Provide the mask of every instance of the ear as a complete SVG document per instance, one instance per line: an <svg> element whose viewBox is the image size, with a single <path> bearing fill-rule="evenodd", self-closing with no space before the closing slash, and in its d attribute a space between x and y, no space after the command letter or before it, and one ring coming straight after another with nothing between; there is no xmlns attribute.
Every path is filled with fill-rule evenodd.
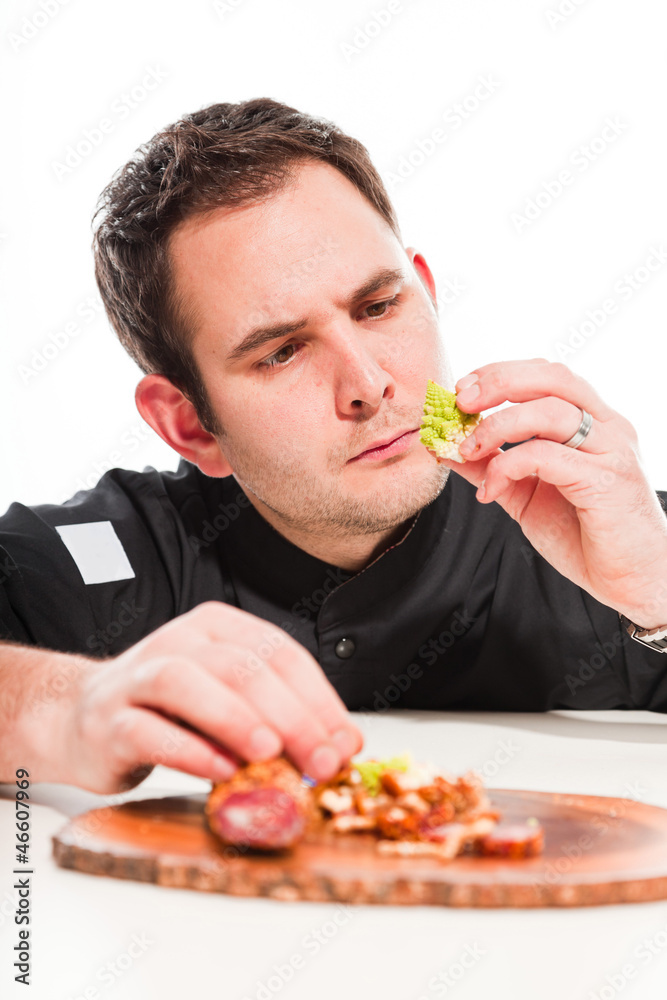
<svg viewBox="0 0 667 1000"><path fill-rule="evenodd" d="M408 257L426 288L433 302L434 307L437 314L437 303L435 281L425 258L412 247L408 247L405 251Z"/></svg>
<svg viewBox="0 0 667 1000"><path fill-rule="evenodd" d="M204 474L218 478L230 475L232 470L220 448L216 437L202 427L192 403L165 376L150 373L141 380L135 391L135 402L142 417L168 445L186 459L199 467Z"/></svg>

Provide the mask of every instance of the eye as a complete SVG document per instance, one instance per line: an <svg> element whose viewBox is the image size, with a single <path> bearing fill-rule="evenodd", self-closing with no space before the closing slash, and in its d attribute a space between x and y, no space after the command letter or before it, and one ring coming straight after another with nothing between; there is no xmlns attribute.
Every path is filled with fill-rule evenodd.
<svg viewBox="0 0 667 1000"><path fill-rule="evenodd" d="M261 369L273 369L287 366L296 355L298 345L293 343L287 343L272 355L262 361L258 362L257 367Z"/></svg>
<svg viewBox="0 0 667 1000"><path fill-rule="evenodd" d="M400 301L400 296L397 296L389 300L384 300L368 305L364 311L367 312L381 307L383 310L380 314L376 314L368 317L372 319L380 319L385 317Z"/></svg>
<svg viewBox="0 0 667 1000"><path fill-rule="evenodd" d="M256 367L260 370L269 371L287 367L297 355L302 345L290 342L284 345L272 355L257 363ZM400 295L388 300L384 300L371 304L364 309L365 314L370 310L382 309L380 313L368 317L369 319L378 320L382 319L390 313L402 300Z"/></svg>

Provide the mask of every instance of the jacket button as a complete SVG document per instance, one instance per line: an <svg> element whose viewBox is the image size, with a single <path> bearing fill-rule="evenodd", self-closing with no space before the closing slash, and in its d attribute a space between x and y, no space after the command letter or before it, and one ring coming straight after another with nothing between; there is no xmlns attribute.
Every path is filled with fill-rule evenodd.
<svg viewBox="0 0 667 1000"><path fill-rule="evenodd" d="M335 645L335 652L338 657L344 659L350 658L355 653L355 644L351 639L343 638Z"/></svg>

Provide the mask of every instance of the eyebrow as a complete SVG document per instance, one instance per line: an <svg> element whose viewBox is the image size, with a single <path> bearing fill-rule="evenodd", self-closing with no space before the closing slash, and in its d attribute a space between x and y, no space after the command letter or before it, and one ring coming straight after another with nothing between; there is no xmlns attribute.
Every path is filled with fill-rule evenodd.
<svg viewBox="0 0 667 1000"><path fill-rule="evenodd" d="M289 323L283 323L255 328L249 332L237 346L228 354L226 359L228 363L236 362L267 343L283 337L290 336L299 331L308 325L309 319L302 319ZM370 275L368 279L349 296L344 304L348 309L361 299L368 297L386 286L399 283L404 283L407 279L405 272L401 269L382 268Z"/></svg>

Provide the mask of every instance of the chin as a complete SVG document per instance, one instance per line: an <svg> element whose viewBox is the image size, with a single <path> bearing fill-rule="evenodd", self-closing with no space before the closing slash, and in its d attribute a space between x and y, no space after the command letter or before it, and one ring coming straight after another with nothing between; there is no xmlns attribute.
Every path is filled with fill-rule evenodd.
<svg viewBox="0 0 667 1000"><path fill-rule="evenodd" d="M442 491L448 478L450 470L434 461L426 454L427 461L416 468L414 463L396 462L377 469L376 474L363 484L357 496L368 504L372 504L376 511L384 510L389 518L393 515L397 520L410 516L433 501Z"/></svg>

